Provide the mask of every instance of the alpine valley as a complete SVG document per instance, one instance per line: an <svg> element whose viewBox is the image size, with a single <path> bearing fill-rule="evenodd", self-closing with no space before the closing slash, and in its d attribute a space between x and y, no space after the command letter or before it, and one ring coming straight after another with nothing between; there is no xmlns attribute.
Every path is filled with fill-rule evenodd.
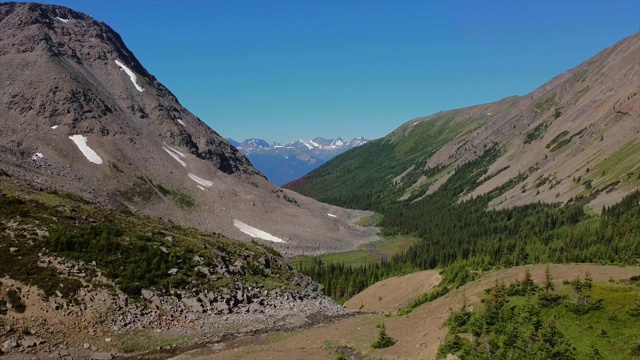
<svg viewBox="0 0 640 360"><path fill-rule="evenodd" d="M230 143L238 149L242 154L246 155L253 165L259 170L273 183L280 186L297 179L317 168L333 157L355 147L365 144L370 140L361 137L355 138L347 142L341 138L331 139L317 137L312 140L299 140L283 145L277 142L269 143L265 140L253 138L247 139L240 143L232 139L228 139Z"/></svg>
<svg viewBox="0 0 640 360"><path fill-rule="evenodd" d="M282 145L257 139L232 144L183 107L174 95L144 68L113 29L87 15L61 6L30 3L1 3L0 14L0 354L3 359L541 359L640 359L640 82L640 33L629 36L527 94L410 120L382 139L317 139ZM322 165L280 189L277 174L294 175Z"/></svg>

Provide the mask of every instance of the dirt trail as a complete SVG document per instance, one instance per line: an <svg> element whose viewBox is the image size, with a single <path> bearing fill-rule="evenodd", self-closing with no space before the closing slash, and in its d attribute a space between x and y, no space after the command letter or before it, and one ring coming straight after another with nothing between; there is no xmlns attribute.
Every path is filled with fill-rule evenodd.
<svg viewBox="0 0 640 360"><path fill-rule="evenodd" d="M272 333L253 338L247 338L238 344L226 343L192 351L174 358L174 360L233 359L336 359L335 348L339 346L350 347L363 354L365 358L396 359L433 359L440 344L447 332L444 322L451 312L460 308L465 295L471 304L477 303L485 289L493 286L496 280L503 280L507 283L522 277L526 268L530 270L535 281L540 282L544 275L545 265L534 266L517 267L489 273L478 280L468 284L428 304L422 306L406 316L364 315L304 330L282 333ZM560 283L565 279L571 280L590 271L595 281L603 282L611 279L627 279L631 276L640 274L640 267L621 267L584 264L550 265L555 282ZM432 279L433 275L417 274L412 277L405 276L386 280L387 286L373 286L365 291L368 299L376 300L378 296L388 296L388 289L410 288L410 284L390 284L396 281L401 283L412 282L415 286L424 282L423 276ZM372 350L370 345L377 337L376 323L385 322L388 334L398 340L394 346L380 350ZM389 307L385 309L380 305L381 311L391 311L397 307L397 301L385 301ZM376 293L375 289L379 289L383 293Z"/></svg>

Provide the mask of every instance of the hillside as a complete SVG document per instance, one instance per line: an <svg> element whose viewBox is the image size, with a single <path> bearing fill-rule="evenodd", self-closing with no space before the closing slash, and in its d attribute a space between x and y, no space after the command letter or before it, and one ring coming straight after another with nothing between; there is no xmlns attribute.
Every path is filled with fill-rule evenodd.
<svg viewBox="0 0 640 360"><path fill-rule="evenodd" d="M0 354L10 358L38 356L62 358L68 355L81 359L111 359L112 355L153 350L159 343L171 347L191 344L237 332L299 327L307 323L344 314L345 310L321 294L321 287L310 279L293 271L282 256L271 248L254 242L244 243L158 219L106 208L69 193L41 189L40 185L17 179L4 172L0 172L0 328Z"/></svg>
<svg viewBox="0 0 640 360"><path fill-rule="evenodd" d="M492 208L502 208L538 202L551 203L564 203L584 197L589 199L589 206L597 211L618 201L626 194L640 187L640 96L640 34L635 34L594 56L575 68L557 76L528 95L511 97L492 103L441 112L405 123L384 138L373 141L335 158L315 171L285 187L330 203L365 209L379 209L392 203L416 201L434 192L445 183L460 166L478 158L490 149L499 149L499 156L491 162L484 175L462 193L456 201L462 201L489 193L515 179L515 184L488 204Z"/></svg>
<svg viewBox="0 0 640 360"><path fill-rule="evenodd" d="M287 255L308 254L348 250L375 238L375 231L350 225L349 220L364 213L338 209L281 189L273 185L240 153L223 138L180 104L175 96L144 68L113 29L87 15L59 6L34 4L5 3L0 5L0 79L3 85L0 89L0 168L16 178L33 181L46 188L70 192L105 206L158 217L183 225L221 234L234 239L267 241Z"/></svg>
<svg viewBox="0 0 640 360"><path fill-rule="evenodd" d="M341 353L351 359L435 359L440 345L447 337L448 330L447 321L451 314L458 311L466 301L469 310L483 308L482 299L486 299L486 290L492 288L497 283L511 284L522 280L528 268L535 283L542 285L545 274L545 265L526 267L517 267L482 274L477 280L416 309L408 315L400 316L393 314L393 305L381 310L386 313L367 313L331 324L317 326L303 331L287 332L276 335L256 336L236 341L223 341L213 346L190 351L172 359L234 359L238 358L255 359L334 359ZM625 343L625 337L633 334L633 329L640 325L640 318L629 315L628 311L633 309L636 303L634 297L640 296L640 288L637 281L633 283L629 279L640 274L640 267L628 267L602 266L587 264L550 265L550 272L558 294L571 293L571 286L562 284L590 273L594 281L595 293L604 300L604 308L583 316L564 312L556 321L559 330L578 348L578 359L585 359L592 346L597 346L604 359L636 359L630 352L638 342L637 336ZM371 345L376 339L378 330L376 325L384 321L389 336L397 340L397 344L385 349L372 349ZM416 281L421 276L409 278L390 278L387 283L394 288L408 288L422 285ZM367 290L365 301L374 302L389 295L385 288L377 288L384 291ZM604 329L608 337L600 336ZM471 334L462 335L466 339L471 338ZM402 301L411 301L410 296ZM555 310L562 310L563 305ZM568 296L567 302L573 298Z"/></svg>

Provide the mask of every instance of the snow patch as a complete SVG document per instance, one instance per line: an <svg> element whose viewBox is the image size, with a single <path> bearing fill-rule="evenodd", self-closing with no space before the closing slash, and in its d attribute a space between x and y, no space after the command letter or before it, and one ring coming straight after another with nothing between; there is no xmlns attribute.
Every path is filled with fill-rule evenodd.
<svg viewBox="0 0 640 360"><path fill-rule="evenodd" d="M43 158L43 154L38 152L34 154L31 159L33 160L37 160Z"/></svg>
<svg viewBox="0 0 640 360"><path fill-rule="evenodd" d="M197 185L198 188L204 191L205 191L207 190L203 187L199 185Z"/></svg>
<svg viewBox="0 0 640 360"><path fill-rule="evenodd" d="M59 125L53 125L55 126L51 126L51 129L57 129Z"/></svg>
<svg viewBox="0 0 640 360"><path fill-rule="evenodd" d="M55 19L60 21L64 23L68 23L69 21L68 19L64 19L59 17L56 17Z"/></svg>
<svg viewBox="0 0 640 360"><path fill-rule="evenodd" d="M418 121L416 122L415 122L411 125L414 126L420 122Z"/></svg>
<svg viewBox="0 0 640 360"><path fill-rule="evenodd" d="M330 217L336 218L337 216L333 214L329 213L326 214Z"/></svg>
<svg viewBox="0 0 640 360"><path fill-rule="evenodd" d="M251 226L242 222L238 220L234 219L234 225L242 232L252 237L258 238L269 241L280 243L284 243L285 241L268 233Z"/></svg>
<svg viewBox="0 0 640 360"><path fill-rule="evenodd" d="M298 140L309 149L311 149L309 150L313 149L313 146L301 139Z"/></svg>
<svg viewBox="0 0 640 360"><path fill-rule="evenodd" d="M183 126L187 126L186 125L181 119L176 119L177 122Z"/></svg>
<svg viewBox="0 0 640 360"><path fill-rule="evenodd" d="M92 149L87 145L87 137L80 135L74 135L69 137L77 146L86 158L91 162L97 164L102 164L103 161L99 155Z"/></svg>
<svg viewBox="0 0 640 360"><path fill-rule="evenodd" d="M309 143L314 146L316 147L320 147L322 146L312 140L310 140Z"/></svg>
<svg viewBox="0 0 640 360"><path fill-rule="evenodd" d="M207 187L211 187L213 184L213 182L203 179L191 173L188 174L188 175L192 180L201 185Z"/></svg>
<svg viewBox="0 0 640 360"><path fill-rule="evenodd" d="M184 167L186 168L187 166L187 164L178 157L178 155L166 147L163 146L163 149L173 158Z"/></svg>
<svg viewBox="0 0 640 360"><path fill-rule="evenodd" d="M115 62L121 69L125 71L126 74L130 77L131 81L139 92L143 92L144 90L142 87L137 84L137 76L126 66L121 62L119 60L115 60Z"/></svg>
<svg viewBox="0 0 640 360"><path fill-rule="evenodd" d="M170 150L176 154L182 157L182 158L186 158L186 154L183 152L178 148L170 146L165 143L167 149Z"/></svg>

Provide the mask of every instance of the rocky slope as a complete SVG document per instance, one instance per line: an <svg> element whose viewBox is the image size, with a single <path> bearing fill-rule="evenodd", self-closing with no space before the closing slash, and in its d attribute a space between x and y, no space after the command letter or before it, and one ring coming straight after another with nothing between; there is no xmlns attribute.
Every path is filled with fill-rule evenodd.
<svg viewBox="0 0 640 360"><path fill-rule="evenodd" d="M512 181L507 191L493 200L491 206L498 208L537 202L567 202L583 196L590 199L590 206L597 211L620 200L624 195L640 187L640 34L636 34L604 50L575 68L557 76L526 96L509 97L493 103L440 112L427 117L414 119L402 125L390 134L339 156L303 178L284 186L332 203L353 206L368 206L375 193L376 204L400 201L414 201L434 192L444 184L459 166L477 158L488 149L498 148L501 156L490 166L486 175L459 200L482 195Z"/></svg>
<svg viewBox="0 0 640 360"><path fill-rule="evenodd" d="M322 288L307 277L294 272L282 256L270 248L256 243L241 243L215 234L211 235L152 218L104 208L71 194L42 190L39 185L10 177L7 173L0 173L0 327L0 354L12 359L39 354L48 358L111 359L115 354L148 351L163 343L170 348L200 342L210 342L232 333L249 333L272 329L292 328L346 314L346 310L321 294Z"/></svg>
<svg viewBox="0 0 640 360"><path fill-rule="evenodd" d="M0 90L0 168L17 178L33 180L45 187L65 190L109 206L161 217L183 225L220 233L235 239L281 239L274 246L288 255L345 250L375 237L373 231L354 227L350 223L359 213L328 206L275 187L237 150L179 103L175 96L143 67L126 47L119 35L108 26L88 16L60 6L12 3L0 4ZM328 217L329 212L339 217Z"/></svg>
<svg viewBox="0 0 640 360"><path fill-rule="evenodd" d="M248 157L252 164L264 174L271 181L277 185L282 185L301 177L320 166L330 159L344 152L370 141L361 136L345 142L342 138L332 139L317 137L312 140L299 140L283 145L276 142L269 144L266 140L251 138L240 143L229 138L230 143L237 148L240 152Z"/></svg>

